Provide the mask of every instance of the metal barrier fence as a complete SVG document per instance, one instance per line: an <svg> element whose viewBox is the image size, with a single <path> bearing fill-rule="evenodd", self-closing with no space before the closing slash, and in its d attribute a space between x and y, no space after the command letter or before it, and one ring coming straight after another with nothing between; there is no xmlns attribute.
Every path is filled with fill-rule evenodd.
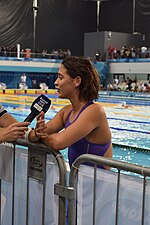
<svg viewBox="0 0 150 225"><path fill-rule="evenodd" d="M88 154L82 155L73 163L69 178L69 184L67 187L66 174L66 166L61 154L52 150L41 143L35 144L22 139L12 144L6 143L0 145L0 179L1 202L0 211L1 217L0 224L3 225L47 225L66 225L66 221L69 225L99 225L103 224L112 225L150 225L150 168L107 158ZM104 170L97 168L98 164L111 167L111 170ZM93 163L93 167L83 164L88 162ZM68 214L68 222L66 219L66 211ZM68 209L67 207L66 200L68 200ZM125 175L122 171L126 171ZM134 175L127 172L134 173Z"/></svg>
<svg viewBox="0 0 150 225"><path fill-rule="evenodd" d="M129 163L127 163L103 157L98 157L94 155L86 154L79 157L73 164L70 174L70 181L69 185L74 193L74 198L68 200L68 225L99 225L103 224L112 225L122 225L126 224L133 225L150 225L150 182L149 178L150 174L150 167L144 167ZM98 169L97 165L102 165L112 167L112 169L107 171L107 170ZM93 163L94 167L93 168L89 166L85 165L80 165L87 162ZM138 176L133 176L133 174L128 174L129 171L135 175L138 174ZM126 171L126 174L121 173L121 171Z"/></svg>
<svg viewBox="0 0 150 225"><path fill-rule="evenodd" d="M66 186L66 166L62 155L58 152L56 152L42 144L37 144L31 143L25 140L20 139L16 142L12 144L6 143L0 145L0 179L1 205L0 209L1 217L1 222L0 224L5 225L20 225L18 224L24 225L35 224L37 225L52 224L66 225L66 200L62 193ZM18 147L20 146L25 146L22 148Z"/></svg>

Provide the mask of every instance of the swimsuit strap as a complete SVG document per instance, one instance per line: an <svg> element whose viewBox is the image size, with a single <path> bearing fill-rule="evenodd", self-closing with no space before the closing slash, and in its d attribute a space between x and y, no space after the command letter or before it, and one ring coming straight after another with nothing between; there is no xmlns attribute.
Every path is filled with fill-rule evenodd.
<svg viewBox="0 0 150 225"><path fill-rule="evenodd" d="M89 106L90 105L94 103L91 101L87 103L81 108L81 109L79 113L73 122L77 120L77 119L81 113L83 111L85 111L83 110Z"/></svg>
<svg viewBox="0 0 150 225"><path fill-rule="evenodd" d="M87 103L81 108L81 109L79 113L80 113L87 107L92 104L94 103L91 101Z"/></svg>
<svg viewBox="0 0 150 225"><path fill-rule="evenodd" d="M77 120L80 115L82 111L85 111L83 110L89 106L90 105L94 103L91 101L87 103L82 107L77 116L72 123L68 122L71 124ZM70 121L70 115L73 110L74 109L72 109L69 114L68 117L68 119L66 120Z"/></svg>
<svg viewBox="0 0 150 225"><path fill-rule="evenodd" d="M65 124L65 128L69 126L71 124L76 121L82 111L88 106L94 103L91 101L87 103L81 108L81 109L79 113L72 123L70 123L70 115L73 110L73 108L69 113Z"/></svg>

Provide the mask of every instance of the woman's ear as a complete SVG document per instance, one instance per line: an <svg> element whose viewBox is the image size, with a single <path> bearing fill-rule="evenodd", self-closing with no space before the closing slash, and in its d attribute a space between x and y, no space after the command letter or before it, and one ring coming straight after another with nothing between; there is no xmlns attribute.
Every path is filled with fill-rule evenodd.
<svg viewBox="0 0 150 225"><path fill-rule="evenodd" d="M81 78L82 77L78 76L74 79L75 85L75 87L78 87L81 83Z"/></svg>

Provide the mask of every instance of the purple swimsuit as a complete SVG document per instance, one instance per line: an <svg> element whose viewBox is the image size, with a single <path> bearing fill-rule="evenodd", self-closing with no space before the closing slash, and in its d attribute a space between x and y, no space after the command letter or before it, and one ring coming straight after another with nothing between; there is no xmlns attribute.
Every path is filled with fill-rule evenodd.
<svg viewBox="0 0 150 225"><path fill-rule="evenodd" d="M72 164L76 158L78 158L80 155L90 153L88 154L92 154L100 156L104 156L104 155L108 149L110 145L110 140L108 143L104 144L95 144L88 141L84 138L82 138L82 139L71 145L68 149L68 154L69 164L71 168ZM70 121L70 115L72 111L72 109L68 116L65 126L65 128L66 128L74 122L75 122L83 110L90 105L94 103L92 102L88 102L88 103L84 105L75 119L71 124ZM99 168L103 168L103 166L99 166ZM89 162L88 165L90 165Z"/></svg>

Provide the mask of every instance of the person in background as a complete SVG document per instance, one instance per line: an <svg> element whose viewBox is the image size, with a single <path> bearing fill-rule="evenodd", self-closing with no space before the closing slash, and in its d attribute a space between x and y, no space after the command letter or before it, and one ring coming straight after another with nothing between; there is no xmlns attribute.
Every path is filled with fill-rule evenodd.
<svg viewBox="0 0 150 225"><path fill-rule="evenodd" d="M20 80L21 78L21 83L22 83L26 84L26 80L27 78L26 74L22 73L24 74L22 74Z"/></svg>
<svg viewBox="0 0 150 225"><path fill-rule="evenodd" d="M69 48L67 50L67 56L71 56L71 52Z"/></svg>
<svg viewBox="0 0 150 225"><path fill-rule="evenodd" d="M17 120L8 113L0 103L0 143L5 142L12 142L18 139L19 138L24 138L25 134L25 133L28 129L29 122L17 122Z"/></svg>
<svg viewBox="0 0 150 225"><path fill-rule="evenodd" d="M125 109L129 108L129 106L126 102L122 102L121 105L121 107Z"/></svg>
<svg viewBox="0 0 150 225"><path fill-rule="evenodd" d="M67 105L58 112L53 119L45 124L44 113L40 113L37 117L37 123L35 129L30 132L28 137L30 141L35 142L39 140L39 139L47 145L57 151L64 149L68 147L68 156L70 167L76 158L83 154L87 153L94 154L100 156L112 157L112 151L111 134L105 112L102 106L94 101L98 99L99 83L99 77L98 73L90 61L87 59L79 57L66 57L61 64L55 84L59 98L65 98L69 99L71 104Z"/></svg>
<svg viewBox="0 0 150 225"><path fill-rule="evenodd" d="M26 84L27 77L25 73L23 75L22 73L20 80L21 78L21 81L19 85L19 87L21 90L25 90L29 88L28 87Z"/></svg>
<svg viewBox="0 0 150 225"><path fill-rule="evenodd" d="M44 81L40 81L40 82L39 86L41 90L48 90L48 87Z"/></svg>
<svg viewBox="0 0 150 225"><path fill-rule="evenodd" d="M33 89L37 89L37 83L36 79L33 79L32 82L32 87Z"/></svg>

